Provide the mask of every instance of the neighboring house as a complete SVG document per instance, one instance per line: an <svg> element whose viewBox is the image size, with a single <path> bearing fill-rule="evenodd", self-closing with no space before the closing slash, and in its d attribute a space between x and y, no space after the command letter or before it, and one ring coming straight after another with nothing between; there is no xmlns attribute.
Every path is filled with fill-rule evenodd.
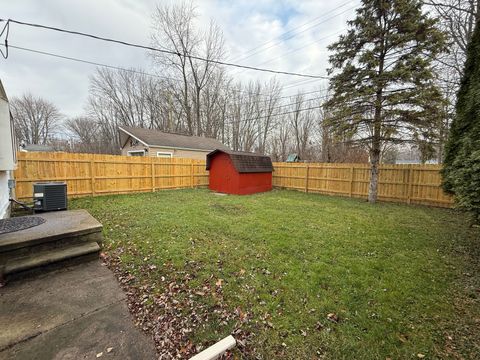
<svg viewBox="0 0 480 360"><path fill-rule="evenodd" d="M190 136L163 132L156 130L128 127L123 126L119 128L120 143L122 156L137 156L190 158L194 159L205 160L208 153L216 149L229 150L228 148L216 139L196 136Z"/></svg>
<svg viewBox="0 0 480 360"><path fill-rule="evenodd" d="M7 97L1 81L0 82L0 219L8 217L10 213L10 195L9 180L13 178L13 171L16 166L16 148L13 123L13 119L9 110L9 105Z"/></svg>
<svg viewBox="0 0 480 360"><path fill-rule="evenodd" d="M27 145L25 144L21 144L20 147L20 151L25 152L54 152L54 148L50 146L46 145L36 144L31 144Z"/></svg>

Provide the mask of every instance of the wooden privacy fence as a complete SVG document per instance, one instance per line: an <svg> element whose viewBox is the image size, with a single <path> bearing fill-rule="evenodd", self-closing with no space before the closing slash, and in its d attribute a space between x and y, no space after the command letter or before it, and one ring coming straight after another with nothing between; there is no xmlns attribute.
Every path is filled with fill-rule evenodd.
<svg viewBox="0 0 480 360"><path fill-rule="evenodd" d="M370 175L370 168L368 164L341 164L319 163L274 163L273 186L277 187L334 195L363 198L367 198ZM379 171L379 179L378 190L379 200L383 201L402 202L444 207L452 207L453 199L442 191L441 184L440 165L381 165Z"/></svg>
<svg viewBox="0 0 480 360"><path fill-rule="evenodd" d="M82 196L156 191L161 189L188 188L208 185L208 173L205 169L205 161L179 158L131 157L122 156L68 153L18 152L18 166L14 175L17 183L16 190L16 198L23 199L32 198L32 183L42 181L65 181L68 186L68 194L73 197ZM367 198L370 173L369 164L286 163L274 163L273 186L283 188L334 195ZM402 202L445 207L451 207L453 203L452 198L444 193L441 188L440 165L381 165L379 176L379 199L385 201Z"/></svg>
<svg viewBox="0 0 480 360"><path fill-rule="evenodd" d="M75 197L79 196L113 194L155 191L161 189L184 188L208 185L208 173L205 169L205 161L200 160L173 158L133 157L109 155L69 153L19 152L17 156L18 164L14 174L16 181L16 196L20 199L32 198L32 183L42 181L63 181L67 183L69 196Z"/></svg>

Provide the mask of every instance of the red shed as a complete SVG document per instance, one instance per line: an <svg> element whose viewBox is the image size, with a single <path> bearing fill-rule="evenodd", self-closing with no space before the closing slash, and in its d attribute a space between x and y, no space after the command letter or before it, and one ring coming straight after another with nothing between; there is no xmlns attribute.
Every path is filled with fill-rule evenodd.
<svg viewBox="0 0 480 360"><path fill-rule="evenodd" d="M272 190L272 175L273 167L270 157L253 153L224 150L217 149L207 154L206 169L210 171L209 178L209 188L217 192L242 195L268 191Z"/></svg>

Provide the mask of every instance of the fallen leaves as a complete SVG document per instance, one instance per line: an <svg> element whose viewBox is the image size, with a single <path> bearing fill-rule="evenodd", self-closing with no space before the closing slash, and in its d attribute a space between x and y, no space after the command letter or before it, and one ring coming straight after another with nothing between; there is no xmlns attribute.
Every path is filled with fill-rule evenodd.
<svg viewBox="0 0 480 360"><path fill-rule="evenodd" d="M327 319L332 322L337 323L339 322L339 318L337 314L333 313L329 313L328 315L327 313Z"/></svg>
<svg viewBox="0 0 480 360"><path fill-rule="evenodd" d="M201 331L215 323L224 328L229 327L233 328L232 334L236 339L238 343L237 349L250 358L249 352L255 350L249 348L252 334L248 331L241 328L252 320L252 313L240 308L230 309L225 303L223 295L224 279L218 278L212 282L212 276L199 285L191 286L191 280L195 278L196 268L202 265L190 262L186 263L184 269L189 271L180 271L167 263L158 267L154 265L144 264L134 270L148 275L153 270L157 270L154 276L149 275L148 280L142 280L129 273L130 267L122 264L119 257L104 255L103 260L116 276L127 295L129 309L134 317L135 325L153 337L159 358L171 359L178 358L189 358L203 349L213 344L213 342L199 343L192 343L191 339L194 332ZM209 297L214 300L213 304L209 301L205 301L203 297ZM225 359L231 358L231 354L227 353Z"/></svg>

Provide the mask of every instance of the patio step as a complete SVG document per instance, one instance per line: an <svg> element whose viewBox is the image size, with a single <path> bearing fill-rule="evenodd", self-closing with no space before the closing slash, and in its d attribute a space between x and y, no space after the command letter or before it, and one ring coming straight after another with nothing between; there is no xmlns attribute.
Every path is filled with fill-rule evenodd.
<svg viewBox="0 0 480 360"><path fill-rule="evenodd" d="M41 245L49 243L59 243L83 241L94 241L101 244L102 238L102 225L85 210L68 210L31 215L45 219L43 224L23 230L0 235L0 255L10 252L24 249L36 251L41 249ZM39 245L39 249L34 247Z"/></svg>
<svg viewBox="0 0 480 360"><path fill-rule="evenodd" d="M31 215L41 217L46 221L37 226L22 230L0 235L0 278L9 281L13 279L22 278L27 275L40 273L72 264L80 263L98 258L103 238L102 231L102 225L85 210L74 210L70 211L61 211Z"/></svg>
<svg viewBox="0 0 480 360"><path fill-rule="evenodd" d="M53 249L46 250L32 255L21 256L9 258L4 265L4 275L6 279L10 280L39 272L42 272L48 269L52 269L52 265L56 268L62 267L71 264L75 264L97 258L100 251L100 246L95 242L86 242L81 244L67 245Z"/></svg>

